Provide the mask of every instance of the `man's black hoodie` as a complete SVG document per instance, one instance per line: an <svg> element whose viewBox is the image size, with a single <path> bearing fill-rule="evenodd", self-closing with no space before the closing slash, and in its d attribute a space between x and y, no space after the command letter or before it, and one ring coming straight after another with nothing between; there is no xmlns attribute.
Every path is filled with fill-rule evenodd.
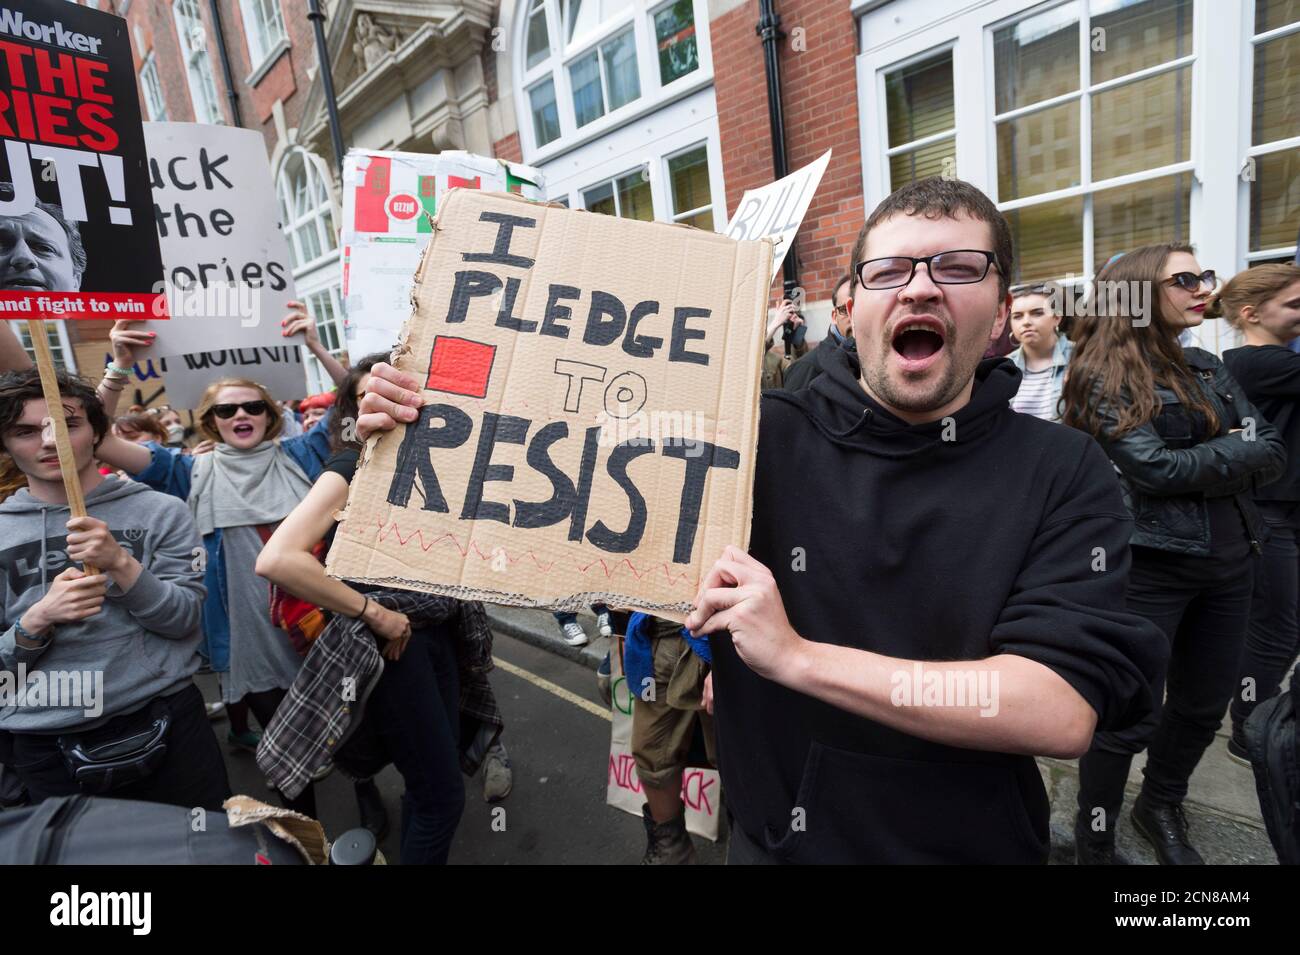
<svg viewBox="0 0 1300 955"><path fill-rule="evenodd" d="M1132 725L1151 709L1150 681L1168 650L1158 628L1124 609L1131 525L1112 466L1096 442L1081 432L1010 410L1021 377L1011 362L997 358L980 363L971 401L951 418L912 427L865 395L854 355L838 348L825 373L802 392L765 392L762 401L750 553L774 573L791 625L803 638L918 661L976 660L1007 652L1045 664L1071 685L1099 714L1098 729ZM758 846L788 862L926 863L931 862L1038 863L1047 860L1049 803L1032 757L954 748L909 735L760 678L739 659L726 633L712 636L720 769L733 819Z"/></svg>

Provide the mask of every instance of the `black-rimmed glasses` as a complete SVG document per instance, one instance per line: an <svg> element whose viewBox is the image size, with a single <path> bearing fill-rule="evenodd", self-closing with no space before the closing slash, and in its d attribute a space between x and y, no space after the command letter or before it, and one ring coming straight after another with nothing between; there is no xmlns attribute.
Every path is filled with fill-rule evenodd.
<svg viewBox="0 0 1300 955"><path fill-rule="evenodd" d="M975 284L984 280L995 261L995 255L992 251L963 249L946 251L924 257L894 256L868 260L856 265L855 269L858 280L867 290L882 290L906 286L912 281L917 265L925 263L932 281L941 284Z"/></svg>

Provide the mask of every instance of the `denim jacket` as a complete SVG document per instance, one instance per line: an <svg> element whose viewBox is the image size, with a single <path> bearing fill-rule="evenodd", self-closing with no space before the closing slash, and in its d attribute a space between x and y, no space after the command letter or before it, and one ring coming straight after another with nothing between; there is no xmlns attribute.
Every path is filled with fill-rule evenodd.
<svg viewBox="0 0 1300 955"><path fill-rule="evenodd" d="M1050 420L1059 422L1061 418L1060 400L1069 359L1072 351L1072 344L1064 335L1058 334L1052 358L1050 389L1052 416ZM1027 370L1022 346L1005 356L1013 362L1024 376Z"/></svg>

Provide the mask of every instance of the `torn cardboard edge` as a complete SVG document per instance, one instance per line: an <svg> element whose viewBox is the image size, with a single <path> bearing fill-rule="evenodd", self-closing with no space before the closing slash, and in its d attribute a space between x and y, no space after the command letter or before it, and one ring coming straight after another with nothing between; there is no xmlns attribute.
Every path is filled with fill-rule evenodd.
<svg viewBox="0 0 1300 955"><path fill-rule="evenodd" d="M534 609L542 609L570 612L582 611L597 603L604 604L612 609L644 612L682 623L694 606L689 602L667 604L639 601L634 605L628 604L628 595L610 591L591 591L553 598L531 598L515 592L490 590L459 585L441 585L400 577L363 577L349 576L342 579L370 586L387 587L416 591L463 600Z"/></svg>

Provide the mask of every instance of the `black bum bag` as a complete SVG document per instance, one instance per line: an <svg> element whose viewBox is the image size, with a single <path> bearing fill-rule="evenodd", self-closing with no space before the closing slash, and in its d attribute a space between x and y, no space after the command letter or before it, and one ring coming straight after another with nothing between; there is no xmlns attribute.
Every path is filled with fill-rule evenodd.
<svg viewBox="0 0 1300 955"><path fill-rule="evenodd" d="M69 734L58 737L58 745L69 773L84 793L103 794L149 777L161 766L167 754L167 739L173 717L166 700L157 697L150 704L110 725L81 734Z"/></svg>

